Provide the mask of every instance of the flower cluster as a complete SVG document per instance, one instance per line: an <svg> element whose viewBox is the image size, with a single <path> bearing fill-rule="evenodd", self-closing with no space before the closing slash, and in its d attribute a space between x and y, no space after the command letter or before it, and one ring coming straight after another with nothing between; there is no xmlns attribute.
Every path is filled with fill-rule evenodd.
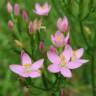
<svg viewBox="0 0 96 96"><path fill-rule="evenodd" d="M68 77L68 78L72 77L72 75L71 70L79 67L85 63L89 61L81 58L84 52L84 49L82 48L75 50L71 47L70 42L69 25L68 19L65 15L64 18L59 18L57 22L57 30L55 34L51 35L51 40L53 45L50 47L50 51L49 49L47 53L48 60L53 64L48 65L48 71L54 73L59 73L63 75L64 77ZM44 56L43 59L38 60L33 63L33 59L32 61L31 58L26 52L22 51L21 52L21 65L17 65L15 64L10 65L10 69L14 72L22 77L28 78L29 77L33 78L40 77L42 74L42 68L44 68L43 64L44 62ZM39 30L39 32L42 24L42 18L39 22L36 18L33 22L31 21L29 22L28 20L28 16L25 10L23 10L22 15L22 16L25 21L26 22L30 23L28 24L29 34L34 33L34 31ZM42 7L41 5L37 3L35 6L35 8L34 13L35 13L40 16L48 16L48 14L50 10L51 7L46 2ZM19 15L19 6L20 5L16 4L14 6L14 15L17 16ZM41 51L44 50L44 45L43 41L39 41L39 45L40 44L38 49ZM12 12L12 8L9 2L8 1L7 8L8 12L10 13ZM10 20L9 25L10 27L14 26Z"/></svg>
<svg viewBox="0 0 96 96"><path fill-rule="evenodd" d="M54 34L56 35L51 35L51 39L54 46L57 47L57 51L59 49L62 51L58 52L58 51L53 52L49 50L47 53L48 58L51 62L52 64L48 66L48 70L53 73L61 73L64 77L68 77L68 78L72 77L71 69L74 69L79 67L83 64L87 62L88 62L88 60L82 59L81 58L84 52L84 50L85 49L81 48L77 50L73 50L70 44L70 37L68 28L69 26L67 17L65 16L63 19L59 18L57 22L57 27L58 31Z"/></svg>

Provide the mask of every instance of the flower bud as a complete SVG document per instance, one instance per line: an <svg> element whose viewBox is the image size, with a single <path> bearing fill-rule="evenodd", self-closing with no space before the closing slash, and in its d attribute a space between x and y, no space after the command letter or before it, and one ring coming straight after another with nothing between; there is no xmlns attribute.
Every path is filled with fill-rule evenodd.
<svg viewBox="0 0 96 96"><path fill-rule="evenodd" d="M13 8L12 7L11 3L9 2L8 1L6 8L7 6L7 9L8 13L12 13Z"/></svg>
<svg viewBox="0 0 96 96"><path fill-rule="evenodd" d="M9 29L13 29L13 27L14 25L12 20L9 20L8 23L8 27Z"/></svg>
<svg viewBox="0 0 96 96"><path fill-rule="evenodd" d="M30 35L32 32L33 34L33 25L32 21L30 21L28 27Z"/></svg>
<svg viewBox="0 0 96 96"><path fill-rule="evenodd" d="M56 53L56 49L52 44L49 49L49 51L54 52Z"/></svg>
<svg viewBox="0 0 96 96"><path fill-rule="evenodd" d="M35 19L34 19L33 23L33 27L34 31L40 31L40 30L42 23L42 19L39 20Z"/></svg>
<svg viewBox="0 0 96 96"><path fill-rule="evenodd" d="M42 41L40 41L39 50L42 52L44 49L44 42Z"/></svg>
<svg viewBox="0 0 96 96"><path fill-rule="evenodd" d="M64 90L62 89L60 93L60 96L64 96Z"/></svg>
<svg viewBox="0 0 96 96"><path fill-rule="evenodd" d="M55 47L64 47L65 43L65 38L63 34L64 33L62 33L59 31L58 31L53 35L51 35L51 38L52 42Z"/></svg>
<svg viewBox="0 0 96 96"><path fill-rule="evenodd" d="M20 12L19 7L19 5L16 3L14 6L14 15L17 16L19 15L19 10Z"/></svg>
<svg viewBox="0 0 96 96"><path fill-rule="evenodd" d="M58 19L57 23L57 27L59 31L63 32L67 32L68 30L68 20L66 16L65 15L63 19L61 18Z"/></svg>
<svg viewBox="0 0 96 96"><path fill-rule="evenodd" d="M26 22L28 22L28 15L26 11L27 10L23 10L22 15L23 20Z"/></svg>

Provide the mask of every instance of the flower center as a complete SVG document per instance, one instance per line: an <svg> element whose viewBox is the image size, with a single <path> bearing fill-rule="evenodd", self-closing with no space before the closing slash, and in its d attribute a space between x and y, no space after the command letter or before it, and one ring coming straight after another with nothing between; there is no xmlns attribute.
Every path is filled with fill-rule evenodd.
<svg viewBox="0 0 96 96"><path fill-rule="evenodd" d="M61 54L60 57L61 60L60 67L65 67L66 63L66 62L65 58L63 54Z"/></svg>
<svg viewBox="0 0 96 96"><path fill-rule="evenodd" d="M61 38L62 40L62 36L63 35L60 34L56 35L56 42L60 41Z"/></svg>
<svg viewBox="0 0 96 96"><path fill-rule="evenodd" d="M72 54L71 61L75 61L77 57L76 55L76 51L73 51Z"/></svg>
<svg viewBox="0 0 96 96"><path fill-rule="evenodd" d="M46 7L45 6L41 6L41 8L43 11Z"/></svg>
<svg viewBox="0 0 96 96"><path fill-rule="evenodd" d="M24 71L25 73L29 73L32 72L31 68L29 68L33 65L31 64L26 64L22 65L24 66Z"/></svg>

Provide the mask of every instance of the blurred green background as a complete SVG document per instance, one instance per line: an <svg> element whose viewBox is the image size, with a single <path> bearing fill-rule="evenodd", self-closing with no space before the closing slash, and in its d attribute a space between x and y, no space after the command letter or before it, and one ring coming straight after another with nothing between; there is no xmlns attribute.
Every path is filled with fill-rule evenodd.
<svg viewBox="0 0 96 96"><path fill-rule="evenodd" d="M35 16L32 11L36 2L43 4L43 2L49 2L49 3L51 6L51 11L48 17L43 20L45 20L44 23L47 27L48 39L46 42L46 46L49 46L51 43L51 41L49 41L50 35L56 31L56 22L59 17L63 17L65 15L67 16L69 21L70 27L71 44L73 48L78 48L83 47L85 48L85 52L84 57L85 58L89 59L89 63L86 64L80 68L73 71L73 76L71 79L67 80L67 83L65 89L66 96L96 96L96 51L96 0L10 0L13 6L16 2L17 3L20 5L20 9L26 8L25 9L27 10L30 20L32 20L36 17ZM17 65L20 61L19 56L14 50L14 49L16 46L14 43L14 39L12 36L12 32L14 31L9 30L7 24L10 17L6 10L6 6L7 0L0 0L0 96L24 96L20 87L20 86L17 76L18 78L18 76L12 73L9 69L9 65L12 64L17 63ZM29 96L48 96L43 92L41 90L39 95L38 94L31 95ZM26 30L21 28L22 33L23 32L26 32ZM39 91L35 89L34 93L38 93ZM27 39L25 39L25 44L27 41ZM55 95L58 96L60 95Z"/></svg>

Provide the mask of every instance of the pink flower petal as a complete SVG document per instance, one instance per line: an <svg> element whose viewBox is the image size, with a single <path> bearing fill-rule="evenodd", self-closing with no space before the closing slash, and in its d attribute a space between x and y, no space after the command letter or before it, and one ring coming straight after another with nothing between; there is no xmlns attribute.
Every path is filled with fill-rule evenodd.
<svg viewBox="0 0 96 96"><path fill-rule="evenodd" d="M26 74L24 74L24 70L22 66L20 65L16 65L14 64L9 66L10 70L19 75L22 77L28 77L28 75Z"/></svg>
<svg viewBox="0 0 96 96"><path fill-rule="evenodd" d="M66 68L62 68L61 70L61 74L65 77L69 78L72 77L72 74L70 70Z"/></svg>
<svg viewBox="0 0 96 96"><path fill-rule="evenodd" d="M48 51L50 52L47 52L48 59L53 63L55 64L59 64L60 63L60 59L58 55L54 52Z"/></svg>
<svg viewBox="0 0 96 96"><path fill-rule="evenodd" d="M51 35L51 39L52 43L56 46L55 39L54 35Z"/></svg>
<svg viewBox="0 0 96 96"><path fill-rule="evenodd" d="M64 16L63 20L63 24L62 24L64 27L64 32L66 32L68 28L68 20L66 16Z"/></svg>
<svg viewBox="0 0 96 96"><path fill-rule="evenodd" d="M38 71L32 71L29 75L29 77L34 78L42 76L40 75L42 74Z"/></svg>
<svg viewBox="0 0 96 96"><path fill-rule="evenodd" d="M89 61L84 59L80 59L72 62L68 62L70 63L67 65L69 69L73 69L81 67L83 64L88 62Z"/></svg>
<svg viewBox="0 0 96 96"><path fill-rule="evenodd" d="M62 18L59 18L57 22L57 27L60 31L60 27L62 20Z"/></svg>
<svg viewBox="0 0 96 96"><path fill-rule="evenodd" d="M56 73L60 71L60 69L58 65L59 64L55 65L57 64L52 64L48 66L48 71L53 72L51 73Z"/></svg>
<svg viewBox="0 0 96 96"><path fill-rule="evenodd" d="M77 50L76 53L76 57L78 58L82 57L83 53L84 53L84 49L82 48L81 48Z"/></svg>
<svg viewBox="0 0 96 96"><path fill-rule="evenodd" d="M37 10L41 8L40 4L38 3L35 4L35 9Z"/></svg>
<svg viewBox="0 0 96 96"><path fill-rule="evenodd" d="M32 65L31 69L34 70L38 70L38 69L43 67L43 65L44 59L41 59L39 60L32 64Z"/></svg>
<svg viewBox="0 0 96 96"><path fill-rule="evenodd" d="M32 63L31 59L28 54L23 51L21 53L21 61L22 65L25 64L32 64Z"/></svg>
<svg viewBox="0 0 96 96"><path fill-rule="evenodd" d="M63 54L67 62L69 61L72 55L72 48L68 45L66 45L64 50Z"/></svg>
<svg viewBox="0 0 96 96"><path fill-rule="evenodd" d="M69 44L70 43L69 39L70 41L70 36L69 31L65 38L65 44Z"/></svg>

